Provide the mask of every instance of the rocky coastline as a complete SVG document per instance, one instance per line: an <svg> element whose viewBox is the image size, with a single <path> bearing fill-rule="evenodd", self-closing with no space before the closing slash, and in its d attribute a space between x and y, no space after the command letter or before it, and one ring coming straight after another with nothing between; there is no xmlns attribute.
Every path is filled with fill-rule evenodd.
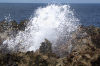
<svg viewBox="0 0 100 66"><path fill-rule="evenodd" d="M59 46L59 50L58 48L57 51L53 52L52 49L52 45L49 40L45 39L46 40L42 43L41 44L40 49L35 52L31 51L27 52L8 53L4 53L5 50L6 52L6 48L0 48L0 66L100 66L100 27L90 26L82 26L82 25L76 30L78 31L73 32L72 37L66 44ZM15 21L8 22L6 21L1 21L0 24L0 46L2 46L3 41L7 39L8 37L12 35L15 37L19 30L20 31L24 31L27 23L28 23L28 20L24 20L19 23L19 24ZM72 45L72 47L70 53L66 50L68 50L68 46L67 46L70 42Z"/></svg>

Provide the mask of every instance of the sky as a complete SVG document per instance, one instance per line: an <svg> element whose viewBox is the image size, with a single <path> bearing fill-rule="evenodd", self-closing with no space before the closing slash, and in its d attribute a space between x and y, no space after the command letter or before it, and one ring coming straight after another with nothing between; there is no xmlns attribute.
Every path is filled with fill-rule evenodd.
<svg viewBox="0 0 100 66"><path fill-rule="evenodd" d="M56 3L100 3L100 0L0 0L0 3L51 3L49 2Z"/></svg>

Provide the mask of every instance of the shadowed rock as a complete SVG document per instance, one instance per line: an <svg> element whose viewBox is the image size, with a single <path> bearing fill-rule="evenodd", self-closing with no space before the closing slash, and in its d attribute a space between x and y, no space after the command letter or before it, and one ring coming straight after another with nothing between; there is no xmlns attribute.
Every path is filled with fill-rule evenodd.
<svg viewBox="0 0 100 66"><path fill-rule="evenodd" d="M50 42L50 40L49 42L46 38L45 41L41 43L40 49L40 53L47 54L48 53L52 53L52 44Z"/></svg>

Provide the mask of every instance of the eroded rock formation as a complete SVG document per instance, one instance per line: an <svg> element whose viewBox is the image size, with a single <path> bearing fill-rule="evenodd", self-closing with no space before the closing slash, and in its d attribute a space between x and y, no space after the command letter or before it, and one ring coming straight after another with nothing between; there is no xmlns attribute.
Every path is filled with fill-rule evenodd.
<svg viewBox="0 0 100 66"><path fill-rule="evenodd" d="M100 29L99 27L89 26L80 26L77 31L73 32L72 37L72 38L68 40L66 44L59 45L57 51L55 52L52 51L52 45L49 40L46 39L42 44L41 42L41 46L40 49L35 52L31 51L33 52L28 52L22 53L24 52L10 53L4 53L0 52L0 66L100 66ZM5 41L5 39L10 36L9 31L17 30L15 31L23 30L25 29L25 25L24 22L19 26L20 25L15 22L12 22L11 26L9 28L8 24L2 22L0 24L0 43L1 45L4 39ZM5 24L5 26L8 26L8 28L6 27L5 29L4 25ZM6 49L7 48L1 50L1 51ZM69 46L70 44L70 48L69 50ZM10 28L13 27L12 29ZM69 51L70 49L70 53Z"/></svg>

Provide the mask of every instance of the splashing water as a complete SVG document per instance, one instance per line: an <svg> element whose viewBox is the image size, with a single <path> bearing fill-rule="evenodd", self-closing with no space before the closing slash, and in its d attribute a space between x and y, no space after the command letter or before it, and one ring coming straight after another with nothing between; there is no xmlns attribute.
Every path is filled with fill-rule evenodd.
<svg viewBox="0 0 100 66"><path fill-rule="evenodd" d="M79 24L78 21L78 19L74 17L74 15L73 11L70 10L70 6L68 5L49 5L43 8L38 8L35 13L35 16L31 18L30 22L28 23L26 28L25 31L20 31L15 38L13 37L12 39L12 37L8 39L3 42L4 46L6 44L8 49L14 51L19 51L23 52L30 51L37 51L35 50L39 49L40 45L41 45L40 43L44 41L45 38L51 41L52 44L53 42L53 45L56 45L57 40L62 38L65 37L67 38L70 34L72 32L76 30Z"/></svg>
<svg viewBox="0 0 100 66"><path fill-rule="evenodd" d="M4 16L5 20L9 22L12 21L11 16L9 13L8 16Z"/></svg>

